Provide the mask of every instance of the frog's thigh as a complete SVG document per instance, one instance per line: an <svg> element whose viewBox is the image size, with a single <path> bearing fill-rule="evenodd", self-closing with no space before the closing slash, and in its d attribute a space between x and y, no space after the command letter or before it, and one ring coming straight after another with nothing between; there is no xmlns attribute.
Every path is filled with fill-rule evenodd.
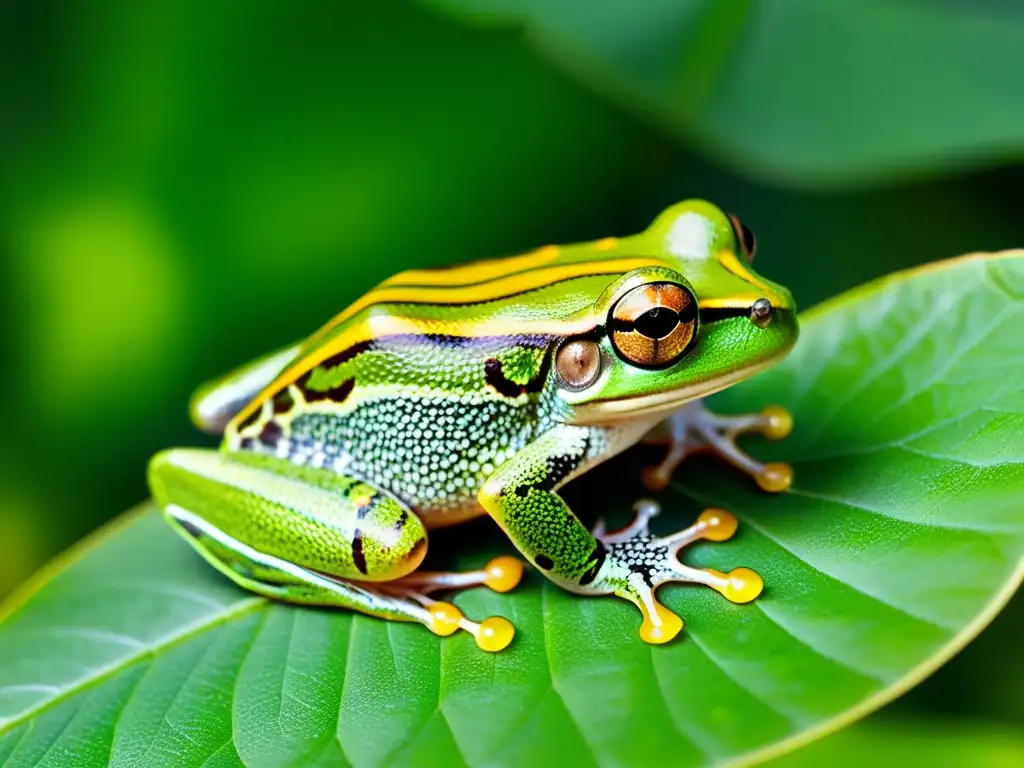
<svg viewBox="0 0 1024 768"><path fill-rule="evenodd" d="M157 454L149 466L150 485L155 499L187 537L196 520L223 537L220 546L207 545L205 555L218 560L249 560L248 553L234 552L226 542L236 542L263 556L335 577L365 581L390 581L411 573L419 566L426 552L427 534L420 520L396 498L361 481L326 470L294 465L285 459L242 453L226 453L206 450L178 449ZM193 545L215 540L207 534L189 537Z"/></svg>
<svg viewBox="0 0 1024 768"><path fill-rule="evenodd" d="M519 550L550 578L569 589L581 591L592 581L603 560L603 547L583 525L555 491L584 467L593 435L586 427L563 426L550 431L502 465L485 483L479 494L480 503L505 531Z"/></svg>
<svg viewBox="0 0 1024 768"><path fill-rule="evenodd" d="M342 608L385 619L420 622L433 629L435 622L428 608L404 597L379 592L370 584L351 583L312 571L279 558L263 554L230 537L204 520L173 504L168 504L165 510L167 520L206 560L240 586L255 593L275 599L300 604Z"/></svg>

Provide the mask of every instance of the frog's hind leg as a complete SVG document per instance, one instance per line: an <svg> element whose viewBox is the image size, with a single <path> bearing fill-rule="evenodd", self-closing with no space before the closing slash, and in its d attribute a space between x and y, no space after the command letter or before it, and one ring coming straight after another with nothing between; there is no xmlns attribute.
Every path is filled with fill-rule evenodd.
<svg viewBox="0 0 1024 768"><path fill-rule="evenodd" d="M344 580L297 565L281 558L259 552L237 540L183 508L170 504L164 510L165 518L210 564L241 587L267 597L292 603L346 608L389 619L427 623L429 618L424 610L417 605L383 595Z"/></svg>
<svg viewBox="0 0 1024 768"><path fill-rule="evenodd" d="M268 597L302 604L344 607L384 618L421 622L438 635L449 635L461 628L473 634L485 650L499 650L511 641L513 630L506 620L495 617L479 624L464 619L455 607L429 599L423 589L399 582L419 568L427 549L427 534L422 522L408 506L386 491L357 478L267 455L176 448L159 454L150 462L149 477L152 493L171 524L208 561L240 586Z"/></svg>
<svg viewBox="0 0 1024 768"><path fill-rule="evenodd" d="M479 647L488 651L503 650L511 641L515 633L512 625L503 617L492 617L478 624L465 618L455 606L427 598L424 591L401 586L401 581L376 583L358 582L333 577L258 551L229 536L201 518L176 505L168 504L164 511L165 518L210 564L244 589L273 599L304 605L344 608L382 619L420 623L439 636L448 636L461 629L473 635Z"/></svg>
<svg viewBox="0 0 1024 768"><path fill-rule="evenodd" d="M753 477L764 491L779 492L786 490L792 482L792 471L789 465L781 463L761 463L739 448L735 439L744 434L757 433L773 440L783 439L791 432L793 423L791 415L781 407L771 406L759 413L735 415L718 415L707 409L701 400L686 405L663 421L643 439L645 443L668 445L669 449L661 463L646 469L642 476L644 484L652 490L659 490L667 486L675 470L686 457L701 452L711 452Z"/></svg>

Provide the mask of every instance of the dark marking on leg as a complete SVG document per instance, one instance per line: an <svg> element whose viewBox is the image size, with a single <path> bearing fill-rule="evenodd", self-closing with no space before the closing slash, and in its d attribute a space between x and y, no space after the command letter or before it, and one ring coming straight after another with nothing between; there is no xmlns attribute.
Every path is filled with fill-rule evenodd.
<svg viewBox="0 0 1024 768"><path fill-rule="evenodd" d="M363 549L363 540L361 530L357 528L353 533L352 546L352 555L354 564L361 573L367 575L367 565Z"/></svg>
<svg viewBox="0 0 1024 768"><path fill-rule="evenodd" d="M394 525L395 531L402 531L407 522L408 518L408 513L406 510L402 510L399 516Z"/></svg>
<svg viewBox="0 0 1024 768"><path fill-rule="evenodd" d="M588 559L593 561L593 565L585 571L579 580L579 585L584 586L591 583L596 577L605 560L607 553L603 544L598 540L593 551Z"/></svg>
<svg viewBox="0 0 1024 768"><path fill-rule="evenodd" d="M526 485L519 485L514 490L515 495L520 498L525 498L529 495L530 486Z"/></svg>
<svg viewBox="0 0 1024 768"><path fill-rule="evenodd" d="M545 570L551 570L554 564L552 560L548 557L542 554L535 557L535 564L539 567Z"/></svg>
<svg viewBox="0 0 1024 768"><path fill-rule="evenodd" d="M547 458L547 471L543 480L534 486L544 491L551 491L560 485L579 467L586 457L590 448L590 438L586 437L578 453L566 453Z"/></svg>

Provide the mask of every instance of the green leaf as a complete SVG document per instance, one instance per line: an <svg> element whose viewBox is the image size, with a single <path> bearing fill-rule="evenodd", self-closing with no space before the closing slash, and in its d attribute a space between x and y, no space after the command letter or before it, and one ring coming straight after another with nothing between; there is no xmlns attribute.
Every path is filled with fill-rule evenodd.
<svg viewBox="0 0 1024 768"><path fill-rule="evenodd" d="M719 410L736 411L780 402L793 410L798 428L786 442L753 446L758 455L792 460L798 478L789 494L769 497L712 460L692 460L663 497L665 531L690 521L699 505L725 506L741 517L741 531L731 543L696 545L687 561L724 570L746 564L763 574L767 591L753 605L735 606L702 588L664 588L662 598L688 620L684 637L664 647L645 646L637 636L640 614L622 600L573 597L531 573L520 588L505 596L477 588L455 598L468 616L506 615L518 626L517 640L505 653L486 655L466 636L440 640L420 627L266 602L237 590L199 559L148 507L124 519L51 566L0 612L0 760L7 766L93 764L111 758L114 765L519 765L700 764L737 757L749 762L785 751L871 711L919 681L980 631L1016 589L1024 573L1024 391L1021 387L1024 251L957 260L869 284L804 315L802 340L785 364L716 398ZM629 457L573 485L567 494L580 511L623 510L638 487ZM508 546L485 519L434 541L435 549L458 550L457 564L475 566Z"/></svg>
<svg viewBox="0 0 1024 768"><path fill-rule="evenodd" d="M938 3L922 0L838 2L811 1L714 3L703 0L632 0L628 2L594 2L590 0L428 0L428 4L477 23L520 26L543 53L595 88L700 145L733 168L784 184L828 186L867 183L1019 156L1024 148L1024 103L1018 97L1024 62L1017 53L1024 30L1024 10L1014 5L955 0Z"/></svg>

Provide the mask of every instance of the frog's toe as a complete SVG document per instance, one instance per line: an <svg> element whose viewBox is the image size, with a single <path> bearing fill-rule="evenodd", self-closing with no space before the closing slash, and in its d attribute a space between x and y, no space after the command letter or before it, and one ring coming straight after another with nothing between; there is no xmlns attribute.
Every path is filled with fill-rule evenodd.
<svg viewBox="0 0 1024 768"><path fill-rule="evenodd" d="M430 618L424 624L434 633L443 637L450 636L460 629L473 635L479 648L489 652L497 652L505 649L512 642L515 632L514 626L503 616L492 616L479 623L467 619L457 607L447 602L424 600L423 604Z"/></svg>
<svg viewBox="0 0 1024 768"><path fill-rule="evenodd" d="M675 470L687 456L701 452L710 452L750 475L762 490L775 493L785 491L792 484L793 473L788 464L759 462L739 447L736 439L743 434L758 433L771 440L783 439L792 432L793 419L790 413L779 405L769 406L759 413L732 415L718 415L707 409L701 400L688 405L668 418L655 434L648 437L648 442L668 444L669 448L661 463L644 469L641 478L646 487L652 490L660 490L668 485Z"/></svg>
<svg viewBox="0 0 1024 768"><path fill-rule="evenodd" d="M736 568L727 574L711 569L694 568L679 562L677 555L682 548L697 540L724 541L730 538L737 530L737 520L732 514L720 509L706 509L691 526L675 533L659 537L650 536L647 522L658 513L658 505L651 501L643 501L636 504L637 517L629 527L613 533L605 533L602 525L594 533L606 549L606 562L595 586L631 601L641 610L644 619L639 633L644 641L655 644L668 642L680 632L683 626L682 619L656 600L657 587L672 582L703 584L712 588L734 603L749 603L762 592L763 582L758 574L747 568Z"/></svg>
<svg viewBox="0 0 1024 768"><path fill-rule="evenodd" d="M394 580L392 584L405 588L410 588L424 595L443 590L456 590L480 586L485 586L496 592L508 592L519 584L523 574L523 563L515 557L503 555L494 558L481 569L461 572L441 571L443 572L416 571L400 579Z"/></svg>

